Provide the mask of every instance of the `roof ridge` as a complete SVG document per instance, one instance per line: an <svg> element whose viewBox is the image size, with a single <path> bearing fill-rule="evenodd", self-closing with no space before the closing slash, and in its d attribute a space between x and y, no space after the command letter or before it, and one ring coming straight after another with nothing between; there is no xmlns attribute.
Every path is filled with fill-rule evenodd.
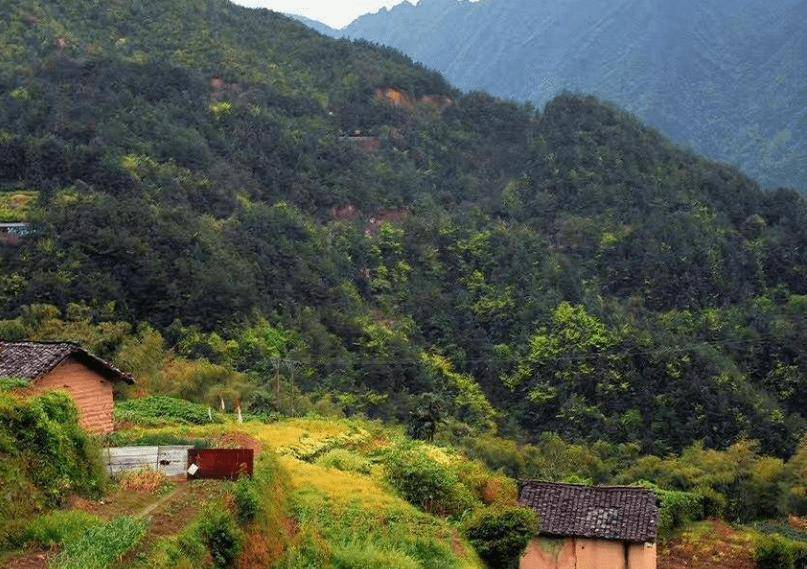
<svg viewBox="0 0 807 569"><path fill-rule="evenodd" d="M652 493L654 490L640 486L629 486L607 485L590 485L574 483L554 482L535 480L522 480L521 483L522 487L526 487L530 485L539 485L559 487L564 487L597 490L632 490Z"/></svg>
<svg viewBox="0 0 807 569"><path fill-rule="evenodd" d="M71 345L81 349L84 349L79 342L74 341L70 340L63 340L41 341L31 340L13 341L0 339L0 343L22 345L26 344L41 345Z"/></svg>

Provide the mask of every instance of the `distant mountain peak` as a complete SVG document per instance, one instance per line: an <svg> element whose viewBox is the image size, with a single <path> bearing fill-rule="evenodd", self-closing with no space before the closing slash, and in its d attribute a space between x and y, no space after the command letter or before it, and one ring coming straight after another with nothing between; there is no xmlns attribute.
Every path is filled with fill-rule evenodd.
<svg viewBox="0 0 807 569"><path fill-rule="evenodd" d="M665 0L617 0L609 3L596 0L422 0L416 5L408 3L361 17L343 30L344 36L365 39L399 49L413 59L439 71L463 90L484 90L503 97L542 105L562 91L591 93L622 106L682 144L715 159L736 164L770 187L784 185L807 190L807 35L802 24L807 18L807 2L800 0L726 2L722 0L684 0L673 5Z"/></svg>

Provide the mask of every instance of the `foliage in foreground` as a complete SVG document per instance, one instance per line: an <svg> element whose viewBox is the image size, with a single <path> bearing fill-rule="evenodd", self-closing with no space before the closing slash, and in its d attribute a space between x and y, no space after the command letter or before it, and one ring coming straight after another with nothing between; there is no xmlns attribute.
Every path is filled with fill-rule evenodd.
<svg viewBox="0 0 807 569"><path fill-rule="evenodd" d="M775 534L774 535L761 537L757 545L755 555L758 569L802 569L807 566L807 541L798 542Z"/></svg>
<svg viewBox="0 0 807 569"><path fill-rule="evenodd" d="M147 532L147 521L126 517L120 517L104 525L96 526L90 526L79 539L67 541L62 552L57 556L52 565L53 569L106 569L115 562L121 559L140 542Z"/></svg>
<svg viewBox="0 0 807 569"><path fill-rule="evenodd" d="M102 521L95 516L80 510L56 510L45 515L38 517L29 523L24 540L26 544L35 544L40 547L50 548L72 542L79 541L88 529L103 525Z"/></svg>
<svg viewBox="0 0 807 569"><path fill-rule="evenodd" d="M35 513L61 505L69 495L98 496L104 486L105 474L98 449L78 423L78 413L72 400L63 392L52 392L36 397L26 398L0 393L0 482L4 495L0 503L0 549L9 541L18 540L23 532L26 520Z"/></svg>

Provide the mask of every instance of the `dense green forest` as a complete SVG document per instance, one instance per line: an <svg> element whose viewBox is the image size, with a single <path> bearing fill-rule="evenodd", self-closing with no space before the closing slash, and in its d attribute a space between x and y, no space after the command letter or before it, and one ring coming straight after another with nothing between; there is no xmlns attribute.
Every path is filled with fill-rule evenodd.
<svg viewBox="0 0 807 569"><path fill-rule="evenodd" d="M739 171L680 150L628 114L590 97L562 95L539 110L477 93L461 94L443 79L390 49L326 38L279 14L236 7L223 0L65 1L0 0L0 193L37 196L25 209L34 231L17 246L0 246L0 338L75 339L137 373L142 392L178 395L195 400L243 400L248 412L298 414L317 408L417 424L413 432L436 423L457 437L490 432L532 443L550 431L567 440L629 444L646 453L665 455L700 441L708 448L723 448L747 438L760 440L762 453L790 457L805 431L807 355L807 201L793 190L765 191ZM378 146L356 144L358 132Z"/></svg>
<svg viewBox="0 0 807 569"><path fill-rule="evenodd" d="M394 47L440 72L461 89L478 89L503 97L543 105L564 90L593 94L626 108L667 135L709 157L736 165L767 186L787 185L807 192L807 45L802 23L807 20L807 4L801 0L739 0L732 2L718 0L614 0L607 2L596 0L421 0L363 16L342 30L333 30L309 21L304 22L325 34L369 40Z"/></svg>

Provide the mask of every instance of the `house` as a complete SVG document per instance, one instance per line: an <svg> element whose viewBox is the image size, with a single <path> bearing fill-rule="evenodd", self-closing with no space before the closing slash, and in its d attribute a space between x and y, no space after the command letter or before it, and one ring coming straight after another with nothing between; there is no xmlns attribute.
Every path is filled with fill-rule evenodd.
<svg viewBox="0 0 807 569"><path fill-rule="evenodd" d="M18 245L21 239L30 233L30 224L26 222L0 222L0 244L14 245Z"/></svg>
<svg viewBox="0 0 807 569"><path fill-rule="evenodd" d="M656 496L652 491L633 487L595 487L537 482L524 482L520 490L519 503L536 511L540 519L540 534L530 543L520 563L520 569L656 569L656 540L659 509Z"/></svg>
<svg viewBox="0 0 807 569"><path fill-rule="evenodd" d="M382 143L380 138L376 136L364 136L358 131L353 134L348 136L339 136L339 142L344 143L351 144L360 150L367 153L374 153L380 151L382 147Z"/></svg>
<svg viewBox="0 0 807 569"><path fill-rule="evenodd" d="M115 383L134 384L133 377L75 344L66 342L53 343L31 342L0 342L0 377L21 379L29 383L31 392L40 393L51 390L64 389L71 394L79 411L81 425L90 432L98 434L110 433L113 429L113 387Z"/></svg>

